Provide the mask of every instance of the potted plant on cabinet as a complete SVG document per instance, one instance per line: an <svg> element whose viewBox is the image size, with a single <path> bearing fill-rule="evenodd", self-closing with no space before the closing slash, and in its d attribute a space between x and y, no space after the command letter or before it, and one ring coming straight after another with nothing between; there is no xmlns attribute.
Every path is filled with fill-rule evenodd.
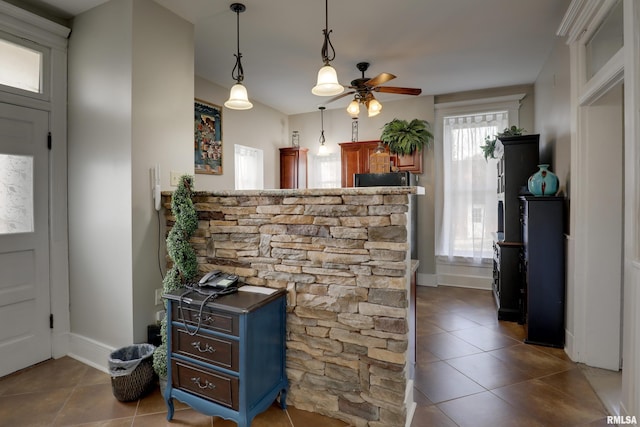
<svg viewBox="0 0 640 427"><path fill-rule="evenodd" d="M193 175L182 175L171 201L171 209L176 221L166 239L167 252L172 262L172 266L167 272L163 280L163 292L167 293L179 289L189 282L193 280L197 273L198 265L195 251L191 245L190 240L198 226L197 212L192 201L193 183ZM162 387L162 380L166 382L168 365L167 356L167 313L161 322L161 345L154 351L153 366L160 379Z"/></svg>
<svg viewBox="0 0 640 427"><path fill-rule="evenodd" d="M429 147L433 139L433 135L431 131L430 125L426 120L414 119L409 122L405 120L394 118L393 120L385 124L380 139L382 143L387 145L391 153L402 155L411 155L416 151L420 151L425 147Z"/></svg>
<svg viewBox="0 0 640 427"><path fill-rule="evenodd" d="M498 139L502 137L521 136L527 130L514 126L509 127L511 128L506 128L501 132L496 135L492 136L485 136L485 145L480 146L483 152L484 157L487 162L489 158L495 159L501 156L496 157L496 149L500 154L501 150L499 147Z"/></svg>

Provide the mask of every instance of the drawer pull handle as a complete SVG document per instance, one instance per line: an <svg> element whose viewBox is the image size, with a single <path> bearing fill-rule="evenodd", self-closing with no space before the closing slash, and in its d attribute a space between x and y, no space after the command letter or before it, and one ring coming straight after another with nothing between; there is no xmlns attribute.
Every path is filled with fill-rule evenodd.
<svg viewBox="0 0 640 427"><path fill-rule="evenodd" d="M191 381L201 389L208 389L212 390L216 388L216 386L212 383L205 379L205 383L203 386L200 381L200 377L194 377L190 379L192 380Z"/></svg>
<svg viewBox="0 0 640 427"><path fill-rule="evenodd" d="M216 350L207 343L205 343L205 347L204 350L201 346L199 341L197 342L192 342L191 345L197 350L203 353L214 353Z"/></svg>
<svg viewBox="0 0 640 427"><path fill-rule="evenodd" d="M202 321L210 323L213 323L215 319L216 318L210 317L212 316L207 315ZM199 314L195 314L195 316L196 320L201 321L201 317L203 317L198 313Z"/></svg>

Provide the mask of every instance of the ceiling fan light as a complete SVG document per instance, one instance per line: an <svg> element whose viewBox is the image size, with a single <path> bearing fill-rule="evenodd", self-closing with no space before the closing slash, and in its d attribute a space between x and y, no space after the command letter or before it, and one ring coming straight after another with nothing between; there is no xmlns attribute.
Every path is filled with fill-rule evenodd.
<svg viewBox="0 0 640 427"><path fill-rule="evenodd" d="M317 84L312 89L312 94L319 96L331 96L339 94L344 91L344 87L340 85L337 78L337 74L334 68L329 65L325 65L319 70L317 78Z"/></svg>
<svg viewBox="0 0 640 427"><path fill-rule="evenodd" d="M367 105L368 113L368 117L373 117L377 115L381 112L382 108L382 107L381 103L376 99L374 98L369 101Z"/></svg>
<svg viewBox="0 0 640 427"><path fill-rule="evenodd" d="M224 103L225 107L236 110L245 110L250 109L254 106L248 99L247 90L242 84L238 83L231 87L230 96L228 100Z"/></svg>
<svg viewBox="0 0 640 427"><path fill-rule="evenodd" d="M357 117L359 115L360 109L359 102L355 99L350 102L347 108L347 112L353 117Z"/></svg>

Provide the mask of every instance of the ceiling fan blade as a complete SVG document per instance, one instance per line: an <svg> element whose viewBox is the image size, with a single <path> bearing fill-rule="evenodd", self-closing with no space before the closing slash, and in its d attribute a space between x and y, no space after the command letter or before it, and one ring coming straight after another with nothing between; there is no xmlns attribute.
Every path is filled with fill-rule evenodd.
<svg viewBox="0 0 640 427"><path fill-rule="evenodd" d="M325 104L326 104L330 103L347 96L351 95L355 93L355 91L347 91L349 92L344 92L332 98L325 102Z"/></svg>
<svg viewBox="0 0 640 427"><path fill-rule="evenodd" d="M396 76L392 74L388 73L382 73L363 83L367 86L372 87L377 86L385 83L395 78L396 78Z"/></svg>
<svg viewBox="0 0 640 427"><path fill-rule="evenodd" d="M390 87L381 86L381 87L372 88L375 92L388 93L408 95L420 95L422 91L421 89L417 88Z"/></svg>

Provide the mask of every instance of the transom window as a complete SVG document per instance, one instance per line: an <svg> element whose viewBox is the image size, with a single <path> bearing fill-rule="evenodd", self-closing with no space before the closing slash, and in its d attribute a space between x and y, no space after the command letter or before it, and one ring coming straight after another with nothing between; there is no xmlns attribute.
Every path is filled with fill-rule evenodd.
<svg viewBox="0 0 640 427"><path fill-rule="evenodd" d="M43 51L36 50L10 41L6 39L0 38L0 85L25 91L38 94L44 93L43 84L43 77L44 55Z"/></svg>

